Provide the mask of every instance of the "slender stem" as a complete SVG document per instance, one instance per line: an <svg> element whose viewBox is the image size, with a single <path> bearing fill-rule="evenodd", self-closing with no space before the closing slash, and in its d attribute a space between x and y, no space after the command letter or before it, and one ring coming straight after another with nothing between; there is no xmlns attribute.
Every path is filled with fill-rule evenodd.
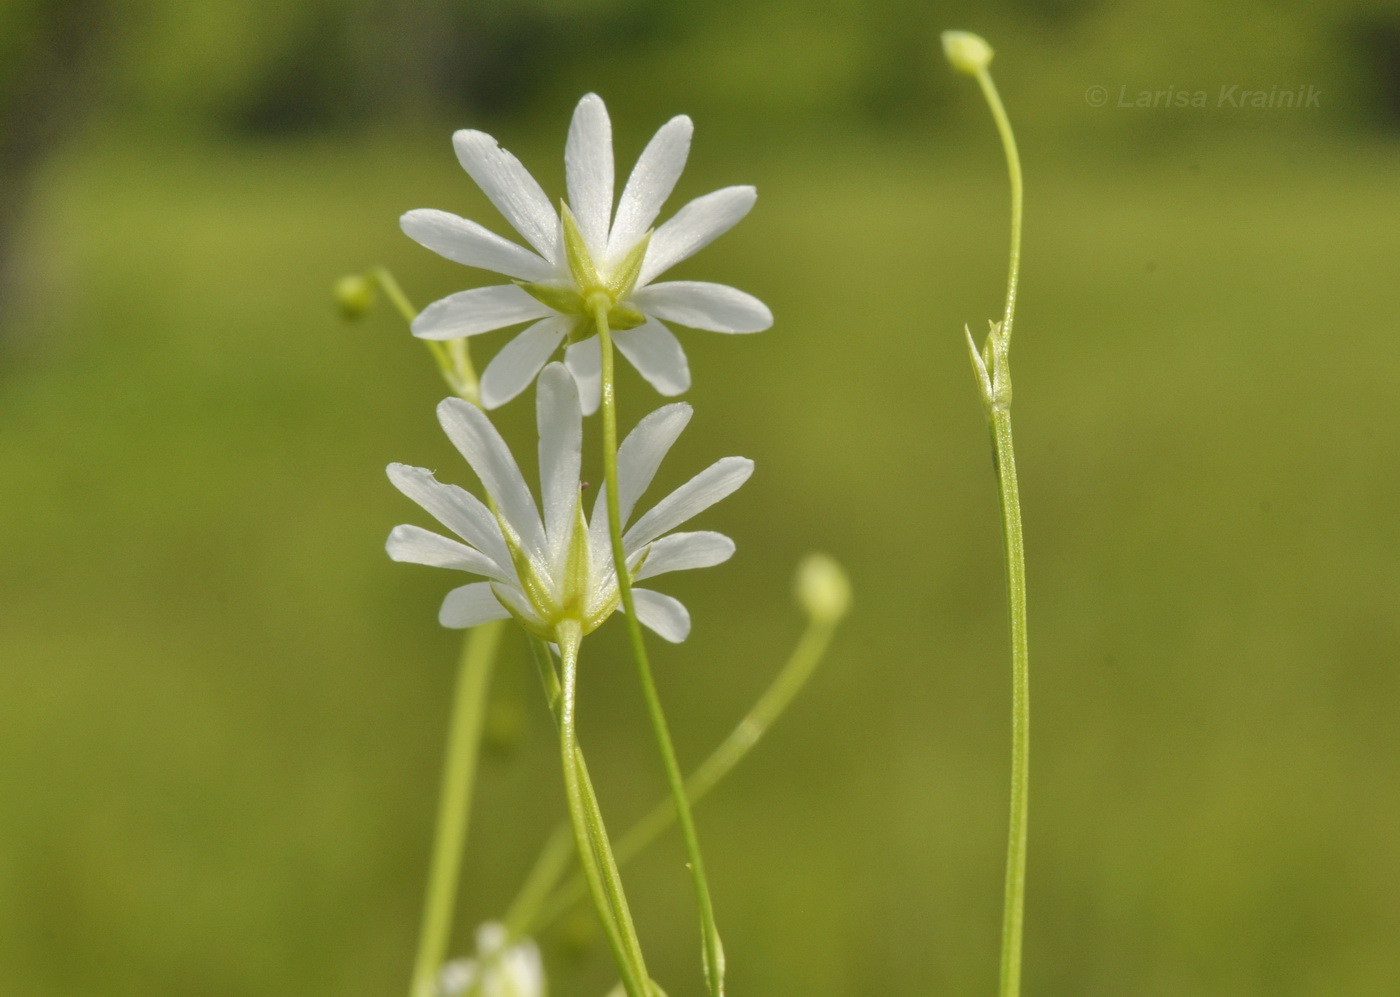
<svg viewBox="0 0 1400 997"><path fill-rule="evenodd" d="M431 354L442 376L454 393L475 405L480 405L479 379L470 358L466 338L443 341L423 339L424 344ZM391 273L384 266L373 268L369 276L376 281L399 313L410 326L418 314Z"/></svg>
<svg viewBox="0 0 1400 997"><path fill-rule="evenodd" d="M1014 134L993 80L984 65L975 75L996 123L1006 157L1011 196L1011 226L1006 306L1000 329L993 330L991 356L998 394L986 398L993 448L1002 523L1012 652L1012 747L1009 820L999 985L999 997L1020 997L1028 832L1029 722L1029 660L1027 628L1025 556L1010 412L1011 386L1009 351L1019 277L1023 207L1022 173Z"/></svg>
<svg viewBox="0 0 1400 997"><path fill-rule="evenodd" d="M835 624L812 621L808 626L788 660L768 688L724 740L685 782L687 797L692 805L696 804L741 761L784 711L807 680L825 653L835 629ZM619 839L615 852L618 864L625 864L656 840L677 819L674 804L668 799L659 803ZM581 876L577 874L537 903L537 911L519 922L519 934L536 934L586 895L586 885ZM549 862L547 844L534 869L540 871ZM512 907L512 911L531 912L523 897ZM516 923L507 918L508 927ZM558 876L567 870L559 868Z"/></svg>
<svg viewBox="0 0 1400 997"><path fill-rule="evenodd" d="M696 832L684 782L651 670L635 607L623 544L618 495L617 456L618 449L613 347L608 315L610 302L605 292L596 292L588 298L600 339L601 359L604 470L607 489L607 509L612 549L622 606L641 685L683 838L699 911L706 981L711 997L722 997L724 990L724 959Z"/></svg>
<svg viewBox="0 0 1400 997"><path fill-rule="evenodd" d="M557 636L561 654L562 682L558 716L561 746L561 757L567 801L580 863L586 877L611 947L628 997L649 997L648 976L613 862L605 875L599 853L610 857L606 834L577 741L575 708L578 652L582 632L577 623L566 621L559 625Z"/></svg>
<svg viewBox="0 0 1400 997"><path fill-rule="evenodd" d="M1023 208L1023 183L1021 166L1014 133L996 87L988 70L984 66L975 76L988 104L1001 139L1006 159L1011 196L1010 246L1007 291L1003 322L1003 336L1009 342L1011 336L1019 278Z"/></svg>
<svg viewBox="0 0 1400 997"><path fill-rule="evenodd" d="M1028 649L1025 558L1010 412L1004 409L993 413L991 424L1003 531L1012 653L1012 748L1009 821L1000 974L1000 997L1017 997L1020 992L1028 831L1029 722L1029 654Z"/></svg>
<svg viewBox="0 0 1400 997"><path fill-rule="evenodd" d="M461 858L466 839L486 697L503 623L493 622L478 626L467 633L460 663L440 793L440 799L421 934L412 978L411 997L431 997L436 991L437 974L443 962L450 932L460 874Z"/></svg>

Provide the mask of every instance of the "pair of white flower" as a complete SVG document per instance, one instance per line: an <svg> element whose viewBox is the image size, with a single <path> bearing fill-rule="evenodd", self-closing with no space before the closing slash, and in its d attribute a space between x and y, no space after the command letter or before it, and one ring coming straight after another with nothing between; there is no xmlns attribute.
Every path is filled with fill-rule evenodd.
<svg viewBox="0 0 1400 997"><path fill-rule="evenodd" d="M388 466L392 483L460 538L459 542L410 524L395 527L386 548L394 560L463 570L488 579L451 590L442 605L438 619L446 627L463 628L513 615L529 632L554 643L560 623L573 620L585 635L598 627L619 605L619 591L609 532L606 485L598 490L591 519L584 517L580 482L582 415L577 384L561 363L549 364L539 378L537 404L542 516L506 443L479 408L453 397L439 404L438 417L446 433L478 475L493 505L489 506L457 486L439 483L430 470L398 464ZM729 538L711 531L664 534L733 492L750 477L753 462L743 457L724 457L665 497L624 531L622 540L629 577L634 582L672 571L711 566L729 559L735 547ZM674 402L651 413L630 433L618 449L618 507L624 527L663 459L692 416L690 405ZM638 620L670 642L684 641L690 629L689 613L677 599L639 587L633 593Z"/></svg>
<svg viewBox="0 0 1400 997"><path fill-rule="evenodd" d="M772 325L772 314L760 300L726 285L694 281L652 282L662 273L710 243L748 214L757 194L752 186L730 186L693 200L653 232L651 227L681 174L689 152L692 124L688 116L676 116L660 129L642 153L613 212L614 168L610 119L601 98L589 93L577 105L568 134L565 153L568 200L559 213L525 167L486 133L464 129L453 136L460 164L533 251L503 238L475 222L433 208L410 211L400 221L406 235L450 260L513 278L513 283L461 291L429 305L411 324L416 337L439 340L463 338L522 323L532 322L491 360L481 379L481 402L489 410L521 394L560 345L567 341L564 362L579 384L585 413L596 411L600 396L600 346L590 311L599 291L606 295L609 325L617 348L663 396L682 394L691 384L687 360L678 340L662 321L724 333L758 332Z"/></svg>

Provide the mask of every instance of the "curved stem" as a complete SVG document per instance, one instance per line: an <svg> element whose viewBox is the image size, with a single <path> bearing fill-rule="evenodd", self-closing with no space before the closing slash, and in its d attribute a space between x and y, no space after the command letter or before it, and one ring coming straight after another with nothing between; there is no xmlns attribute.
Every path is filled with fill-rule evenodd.
<svg viewBox="0 0 1400 997"><path fill-rule="evenodd" d="M466 839L487 692L502 628L502 620L477 626L466 636L457 680L449 738L446 751L432 858L419 942L412 979L411 997L431 997L436 991L436 978L445 956L455 904L462 854Z"/></svg>
<svg viewBox="0 0 1400 997"><path fill-rule="evenodd" d="M835 624L810 622L783 668L745 716L685 782L686 796L693 807L734 768L785 710L821 660L836 628ZM554 835L545 846L527 883L532 891L527 901L526 889L511 909L517 919L506 918L513 935L535 934L586 896L586 884L579 873L545 896L538 892L538 884L553 873L552 887L567 869L553 857ZM664 799L620 838L614 852L619 863L624 864L654 842L677 819L673 802Z"/></svg>
<svg viewBox="0 0 1400 997"><path fill-rule="evenodd" d="M649 997L648 978L640 948L607 842L606 832L577 739L575 706L577 679L577 663L581 629L574 621L564 621L558 627L557 637L561 655L562 681L558 715L562 764L567 802L579 859L603 925L628 997Z"/></svg>
<svg viewBox="0 0 1400 997"><path fill-rule="evenodd" d="M480 389L479 380L469 355L467 340L463 338L444 341L422 339L432 356L442 376L454 393L475 405L480 405ZM394 277L384 266L373 268L369 276L376 281L404 320L411 326L418 313L409 301Z"/></svg>
<svg viewBox="0 0 1400 997"><path fill-rule="evenodd" d="M1029 728L1029 661L1027 627L1025 556L1010 412L1011 384L1009 353L1020 268L1023 203L1022 171L1013 131L990 73L983 66L975 75L997 126L1005 154L1011 195L1011 225L1007 293L1003 322L992 334L990 355L998 391L985 397L990 423L1002 525L1012 653L1012 744L1009 827L1006 864L999 997L1020 997L1028 830Z"/></svg>
<svg viewBox="0 0 1400 997"><path fill-rule="evenodd" d="M588 301L599 335L601 351L603 450L610 538L622 606L641 685L684 843L700 916L706 981L711 997L722 997L724 990L724 959L698 841L682 775L652 674L634 603L630 576L626 565L618 500L617 455L618 451L613 346L608 316L610 303L606 292L595 292Z"/></svg>
<svg viewBox="0 0 1400 997"><path fill-rule="evenodd" d="M1007 291L1003 322L1003 334L1008 343L1011 336L1019 278L1023 208L1023 185L1021 164L1014 134L998 92L988 70L983 67L975 76L989 106L1001 139L1006 159L1011 195L1010 246Z"/></svg>

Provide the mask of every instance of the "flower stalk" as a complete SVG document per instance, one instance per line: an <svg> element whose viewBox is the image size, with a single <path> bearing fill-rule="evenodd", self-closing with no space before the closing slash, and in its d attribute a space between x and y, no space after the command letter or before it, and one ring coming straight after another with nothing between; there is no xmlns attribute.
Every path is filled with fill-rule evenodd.
<svg viewBox="0 0 1400 997"><path fill-rule="evenodd" d="M502 628L500 620L473 628L465 638L457 680L443 775L423 919L409 997L434 997L438 972L446 956L469 821L486 699Z"/></svg>
<svg viewBox="0 0 1400 997"><path fill-rule="evenodd" d="M1011 204L1009 261L1006 300L1002 321L993 325L980 351L967 332L972 361L989 421L1001 517L1010 624L1012 676L1012 745L1009 820L998 997L1020 997L1028 833L1029 721L1029 664L1025 554L1010 410L1012 394L1009 354L1020 269L1023 198L1022 172L1014 133L988 68L994 53L984 40L970 33L949 31L942 36L945 52L956 70L975 77L997 127L1007 162Z"/></svg>
<svg viewBox="0 0 1400 997"><path fill-rule="evenodd" d="M618 487L618 450L613 345L608 315L612 302L605 292L597 291L590 295L589 304L597 330L601 353L601 395L603 423L603 449L608 523L620 598L641 686L683 839L700 917L706 983L711 997L724 995L724 958L698 840L684 782L652 673L634 602L631 580L624 549Z"/></svg>
<svg viewBox="0 0 1400 997"><path fill-rule="evenodd" d="M562 675L557 713L566 797L579 860L609 941L628 997L650 997L649 979L596 798L577 740L576 714L577 663L582 634L578 623L564 621L557 630Z"/></svg>

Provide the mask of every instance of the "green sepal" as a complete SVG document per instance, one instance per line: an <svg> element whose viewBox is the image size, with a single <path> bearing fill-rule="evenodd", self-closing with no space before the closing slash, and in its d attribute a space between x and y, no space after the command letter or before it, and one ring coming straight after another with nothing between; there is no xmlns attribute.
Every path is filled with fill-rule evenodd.
<svg viewBox="0 0 1400 997"><path fill-rule="evenodd" d="M532 282L515 280L514 283L532 297L556 312L569 315L581 315L584 311L583 299L574 287L546 281Z"/></svg>
<svg viewBox="0 0 1400 997"><path fill-rule="evenodd" d="M622 303L613 305L608 314L609 326L612 331L623 331L639 327L646 322L647 318L641 311L630 305Z"/></svg>
<svg viewBox="0 0 1400 997"><path fill-rule="evenodd" d="M561 201L561 215L565 253L570 270L577 286L586 296L588 291L602 287L603 283L590 252L574 217L566 202Z"/></svg>
<svg viewBox="0 0 1400 997"><path fill-rule="evenodd" d="M614 301L624 299L630 295L638 280L652 233L648 231L644 237L637 242L614 270L610 280L608 289Z"/></svg>

